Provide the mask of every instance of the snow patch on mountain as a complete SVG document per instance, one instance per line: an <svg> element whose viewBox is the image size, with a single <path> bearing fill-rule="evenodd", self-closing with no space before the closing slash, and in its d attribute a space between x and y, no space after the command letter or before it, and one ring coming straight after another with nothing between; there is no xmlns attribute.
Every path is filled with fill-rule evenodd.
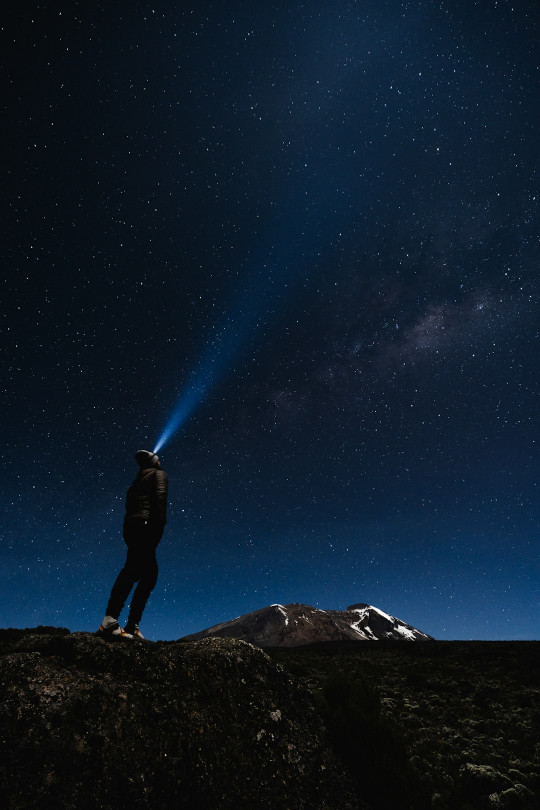
<svg viewBox="0 0 540 810"><path fill-rule="evenodd" d="M289 625L289 620L287 612L284 607L285 606L276 603L276 604L271 605L271 607L277 607L280 612L285 618L285 625Z"/></svg>

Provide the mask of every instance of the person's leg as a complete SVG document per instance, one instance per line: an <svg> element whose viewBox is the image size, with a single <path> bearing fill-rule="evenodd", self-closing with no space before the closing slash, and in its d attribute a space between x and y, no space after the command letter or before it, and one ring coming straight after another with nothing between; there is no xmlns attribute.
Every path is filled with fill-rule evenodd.
<svg viewBox="0 0 540 810"><path fill-rule="evenodd" d="M133 567L129 565L129 550L128 552L128 558L125 565L119 573L111 591L106 611L106 615L112 617L117 620L121 612L135 582Z"/></svg>
<svg viewBox="0 0 540 810"><path fill-rule="evenodd" d="M124 566L118 575L112 588L106 610L106 614L99 631L110 631L119 632L117 620L132 589L137 579L137 554L129 551L131 543L138 547L140 535L140 527L144 525L141 521L134 521L124 524L123 531L124 541L128 548L126 561Z"/></svg>
<svg viewBox="0 0 540 810"><path fill-rule="evenodd" d="M148 599L157 582L158 574L158 567L154 549L150 548L145 550L140 556L140 572L139 581L132 598L128 619L125 630L129 633L134 631L140 621Z"/></svg>
<svg viewBox="0 0 540 810"><path fill-rule="evenodd" d="M134 583L132 575L126 561L126 564L119 574L112 588L106 610L105 616L98 630L98 634L105 638L119 637L120 638L132 639L132 635L126 633L118 624L118 618Z"/></svg>

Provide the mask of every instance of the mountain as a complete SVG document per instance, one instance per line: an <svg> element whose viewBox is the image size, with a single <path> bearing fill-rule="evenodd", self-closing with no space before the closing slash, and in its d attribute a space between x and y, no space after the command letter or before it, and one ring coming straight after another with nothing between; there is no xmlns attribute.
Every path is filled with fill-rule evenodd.
<svg viewBox="0 0 540 810"><path fill-rule="evenodd" d="M416 640L434 640L430 636L371 605L360 603L349 607L344 611L319 609L305 604L272 605L243 615L232 620L184 637L181 641L191 641L209 637L232 637L246 641L260 647L293 647L329 641Z"/></svg>

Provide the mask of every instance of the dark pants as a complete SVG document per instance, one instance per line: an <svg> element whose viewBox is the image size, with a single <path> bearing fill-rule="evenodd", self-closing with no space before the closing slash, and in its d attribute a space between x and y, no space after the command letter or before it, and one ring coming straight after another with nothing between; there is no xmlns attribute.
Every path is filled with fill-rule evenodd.
<svg viewBox="0 0 540 810"><path fill-rule="evenodd" d="M128 548L126 562L119 574L113 586L106 611L106 614L118 619L121 612L134 584L138 582L131 602L127 625L132 627L140 622L142 614L149 596L156 584L158 576L158 568L155 554L155 550L162 534L162 528L157 528L142 520L131 520L124 524L124 540Z"/></svg>

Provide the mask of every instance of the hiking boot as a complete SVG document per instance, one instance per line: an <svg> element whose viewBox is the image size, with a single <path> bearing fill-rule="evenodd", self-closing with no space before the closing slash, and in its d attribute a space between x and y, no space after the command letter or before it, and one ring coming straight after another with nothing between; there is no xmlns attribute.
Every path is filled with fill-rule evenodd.
<svg viewBox="0 0 540 810"><path fill-rule="evenodd" d="M144 641L146 640L140 630L138 625L129 625L128 623L123 631L135 640Z"/></svg>
<svg viewBox="0 0 540 810"><path fill-rule="evenodd" d="M117 620L109 616L106 615L96 634L106 639L114 640L118 639L127 640L132 640L133 636L120 627Z"/></svg>

